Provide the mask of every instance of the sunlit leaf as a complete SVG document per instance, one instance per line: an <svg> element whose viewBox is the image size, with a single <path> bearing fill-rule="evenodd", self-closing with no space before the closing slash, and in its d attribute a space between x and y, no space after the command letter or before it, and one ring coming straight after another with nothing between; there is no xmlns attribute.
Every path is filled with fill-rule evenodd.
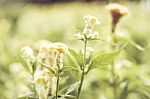
<svg viewBox="0 0 150 99"><path fill-rule="evenodd" d="M126 42L122 47L112 52L103 54L97 55L93 60L92 66L96 67L105 66L111 64L117 55L119 55L122 49L126 47L125 46L128 44Z"/></svg>
<svg viewBox="0 0 150 99"><path fill-rule="evenodd" d="M79 82L75 82L77 83L72 84L67 90L65 94L60 98L62 99L66 97L66 96L77 88L79 84Z"/></svg>

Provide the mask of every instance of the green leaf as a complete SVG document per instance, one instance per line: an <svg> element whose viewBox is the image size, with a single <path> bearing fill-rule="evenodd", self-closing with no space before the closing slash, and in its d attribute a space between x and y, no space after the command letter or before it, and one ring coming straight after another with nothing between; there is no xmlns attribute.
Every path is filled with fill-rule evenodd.
<svg viewBox="0 0 150 99"><path fill-rule="evenodd" d="M17 98L18 99L37 99L37 98L33 92L30 92L25 95Z"/></svg>
<svg viewBox="0 0 150 99"><path fill-rule="evenodd" d="M126 47L127 43L125 43L122 47L112 52L98 55L93 59L92 66L93 67L105 66L111 64L117 55L119 55L123 48L124 49Z"/></svg>
<svg viewBox="0 0 150 99"><path fill-rule="evenodd" d="M65 65L68 66L72 66L78 68L80 67L82 59L81 55L75 52L74 50L70 49L69 48L69 52L66 56L67 60L66 58L67 61L65 61Z"/></svg>
<svg viewBox="0 0 150 99"><path fill-rule="evenodd" d="M75 67L71 66L64 66L62 69L62 71L74 70L81 71L81 70Z"/></svg>
<svg viewBox="0 0 150 99"><path fill-rule="evenodd" d="M82 56L78 53L74 51L74 50L69 48L69 51L72 56L74 56L74 57L79 65L81 64L82 60Z"/></svg>
<svg viewBox="0 0 150 99"><path fill-rule="evenodd" d="M77 82L73 84L67 89L66 93L59 99L64 99L67 95L68 97L68 93L69 94L76 89L76 88L79 84L79 82Z"/></svg>
<svg viewBox="0 0 150 99"><path fill-rule="evenodd" d="M41 61L39 61L35 59L35 61L42 65L42 66L46 68L53 74L55 74L55 71L52 67L40 62Z"/></svg>

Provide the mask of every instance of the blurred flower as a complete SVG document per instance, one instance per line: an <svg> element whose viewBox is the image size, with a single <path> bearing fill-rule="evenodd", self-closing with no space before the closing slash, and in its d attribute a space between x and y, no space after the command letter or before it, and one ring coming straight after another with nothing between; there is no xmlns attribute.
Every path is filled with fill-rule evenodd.
<svg viewBox="0 0 150 99"><path fill-rule="evenodd" d="M99 37L99 33L96 31L94 31L94 32L88 35L87 36L88 39L91 40L97 39Z"/></svg>
<svg viewBox="0 0 150 99"><path fill-rule="evenodd" d="M87 16L84 16L83 20L84 18L85 22L86 27L92 27L101 23L100 22L96 17L90 15L86 15Z"/></svg>
<svg viewBox="0 0 150 99"><path fill-rule="evenodd" d="M55 49L60 53L62 53L66 54L68 50L68 47L64 44L59 42L55 42L57 43L54 43Z"/></svg>
<svg viewBox="0 0 150 99"><path fill-rule="evenodd" d="M127 7L121 5L116 3L113 3L106 6L106 7L110 12L112 16L112 34L114 32L117 24L122 16L129 14L127 13L129 12Z"/></svg>
<svg viewBox="0 0 150 99"><path fill-rule="evenodd" d="M75 37L79 40L84 40L84 35L80 33L76 33L78 34L75 34Z"/></svg>
<svg viewBox="0 0 150 99"><path fill-rule="evenodd" d="M21 51L24 58L32 58L30 59L34 58L33 51L30 47L26 46L22 48Z"/></svg>
<svg viewBox="0 0 150 99"><path fill-rule="evenodd" d="M35 61L35 59L34 61L35 57L33 53L33 51L30 47L26 46L21 49L22 55L27 64L29 69L31 73L33 72L33 68L32 67Z"/></svg>
<svg viewBox="0 0 150 99"><path fill-rule="evenodd" d="M34 81L36 87L36 91L38 95L39 99L47 99L48 92L47 94L46 89L46 87L48 83L48 79L47 76L45 76L43 71L38 70L38 71L35 72L34 77L35 78Z"/></svg>

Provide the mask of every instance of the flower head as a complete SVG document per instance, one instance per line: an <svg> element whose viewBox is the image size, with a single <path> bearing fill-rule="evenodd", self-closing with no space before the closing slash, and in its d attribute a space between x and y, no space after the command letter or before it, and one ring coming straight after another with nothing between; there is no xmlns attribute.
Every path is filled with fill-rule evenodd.
<svg viewBox="0 0 150 99"><path fill-rule="evenodd" d="M21 51L24 58L33 58L34 57L33 52L33 51L30 47L26 46L22 48Z"/></svg>
<svg viewBox="0 0 150 99"><path fill-rule="evenodd" d="M117 24L122 16L129 14L127 13L129 12L127 7L121 5L116 3L113 3L106 6L106 7L110 12L112 16L112 32L114 32Z"/></svg>
<svg viewBox="0 0 150 99"><path fill-rule="evenodd" d="M86 27L92 27L96 25L99 25L100 23L100 22L95 16L87 15L82 18L86 21L85 22Z"/></svg>
<svg viewBox="0 0 150 99"><path fill-rule="evenodd" d="M35 75L34 79L35 78L34 80L36 85L42 86L46 86L48 80L47 77L46 77L44 72L42 71L38 71L40 70L36 71L34 77Z"/></svg>
<svg viewBox="0 0 150 99"><path fill-rule="evenodd" d="M113 3L106 6L106 8L110 11L112 15L116 15L114 14L118 15L123 16L128 14L128 8L119 4L115 3Z"/></svg>

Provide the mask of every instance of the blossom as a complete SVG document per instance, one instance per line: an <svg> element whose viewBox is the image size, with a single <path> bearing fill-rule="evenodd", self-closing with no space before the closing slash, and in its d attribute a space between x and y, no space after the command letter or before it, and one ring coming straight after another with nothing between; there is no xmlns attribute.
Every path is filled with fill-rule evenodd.
<svg viewBox="0 0 150 99"><path fill-rule="evenodd" d="M39 99L47 99L47 98L48 92L47 94L46 88L48 84L48 79L44 72L45 71L37 70L34 75L34 82L36 87L36 91L39 97Z"/></svg>
<svg viewBox="0 0 150 99"><path fill-rule="evenodd" d="M24 58L34 58L33 51L30 47L26 46L22 48L21 51Z"/></svg>
<svg viewBox="0 0 150 99"><path fill-rule="evenodd" d="M85 38L83 34L79 33L78 33L74 35L76 36L75 37L79 40L84 40L84 38Z"/></svg>
<svg viewBox="0 0 150 99"><path fill-rule="evenodd" d="M129 12L127 7L121 5L116 3L113 3L106 6L106 7L110 12L112 16L112 33L116 32L115 31L116 26L122 16L129 14L127 13Z"/></svg>
<svg viewBox="0 0 150 99"><path fill-rule="evenodd" d="M106 8L112 13L110 14L117 15L121 15L119 16L127 15L129 12L127 7L121 5L116 3L113 3L106 6Z"/></svg>
<svg viewBox="0 0 150 99"><path fill-rule="evenodd" d="M95 16L87 15L82 18L86 21L85 22L86 27L92 27L96 25L99 25L100 23L100 22Z"/></svg>
<svg viewBox="0 0 150 99"><path fill-rule="evenodd" d="M88 39L91 40L96 39L100 36L99 35L98 31L94 31L94 32L88 35L87 36Z"/></svg>
<svg viewBox="0 0 150 99"><path fill-rule="evenodd" d="M30 47L26 46L21 49L22 55L24 59L27 64L30 71L31 72L33 72L33 68L32 67L35 61L35 59L34 61L35 57L33 53L33 51Z"/></svg>

